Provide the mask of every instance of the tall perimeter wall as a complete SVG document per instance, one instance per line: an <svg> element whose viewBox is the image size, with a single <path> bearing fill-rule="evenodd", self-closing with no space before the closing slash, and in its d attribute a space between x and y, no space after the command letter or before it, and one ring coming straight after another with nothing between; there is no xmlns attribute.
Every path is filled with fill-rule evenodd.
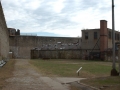
<svg viewBox="0 0 120 90"><path fill-rule="evenodd" d="M1 0L0 3L0 60L3 59L7 58L8 57L9 49L9 37L6 23L3 11L1 3Z"/></svg>
<svg viewBox="0 0 120 90"><path fill-rule="evenodd" d="M81 49L81 38L77 37L79 38L63 37L49 37L33 36L10 36L10 40L9 38L10 44L10 51L13 52L13 58L31 58L31 50L36 49L41 50L41 52L47 51L62 50L67 50L74 49L74 50L76 49L78 51L77 49ZM51 54L52 53L49 53L49 57Z"/></svg>

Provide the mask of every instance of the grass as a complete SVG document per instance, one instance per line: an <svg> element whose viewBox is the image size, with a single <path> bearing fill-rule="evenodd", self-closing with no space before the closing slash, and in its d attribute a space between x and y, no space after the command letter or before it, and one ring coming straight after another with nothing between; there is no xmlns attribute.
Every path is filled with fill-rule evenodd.
<svg viewBox="0 0 120 90"><path fill-rule="evenodd" d="M79 77L83 77L87 78L104 76L110 76L111 66L112 66L111 62L94 61L79 60L30 60L30 63L37 67L39 70L40 71L43 73L45 74L43 75L54 75L64 77L78 77L76 72L80 67L83 67L81 71L80 70L80 75Z"/></svg>
<svg viewBox="0 0 120 90"><path fill-rule="evenodd" d="M85 84L93 86L98 88L103 87L105 87L101 90L119 90L120 86L120 79L119 75L118 77L112 77L110 76L110 72L112 68L112 62L96 61L77 60L30 60L30 63L34 65L36 67L37 67L40 72L44 73L44 75L49 76L53 76L70 77L75 77L88 78L85 80L80 81ZM80 72L80 74L78 77L76 71L81 67L83 67ZM73 89L71 90L77 90L76 87L72 87ZM118 64L116 64L117 68L118 71Z"/></svg>
<svg viewBox="0 0 120 90"><path fill-rule="evenodd" d="M91 79L87 79L87 83L89 81L90 81L92 82L88 83L92 85L94 82L94 86L95 85L99 84L98 85L100 84L101 86L106 85L115 85L120 84L120 77L119 76L115 77L102 77L96 78L92 78L92 80ZM85 82L86 80L82 80Z"/></svg>
<svg viewBox="0 0 120 90"><path fill-rule="evenodd" d="M0 89L1 89L8 83L5 81L8 77L9 79L13 74L14 67L15 61L16 60L10 60L1 68L0 69Z"/></svg>
<svg viewBox="0 0 120 90"><path fill-rule="evenodd" d="M120 88L120 77L110 77L110 73L112 65L112 63L110 62L94 61L77 60L30 60L30 63L36 67L38 71L43 73L44 76L53 76L70 77L84 77L89 79L83 80L81 82L86 84L89 85L99 88L104 86L106 87L101 90L119 90ZM1 89L8 83L5 80L8 78L12 77L14 68L15 60L11 60L7 62L6 65L1 68L0 69L0 89ZM77 75L76 71L81 67L83 67L81 71L80 72L80 76L77 76ZM81 90L74 87L72 87L72 90ZM117 68L118 70L118 66L117 64Z"/></svg>
<svg viewBox="0 0 120 90"><path fill-rule="evenodd" d="M119 90L120 88L120 77L119 76L113 77L109 77L111 76L107 77L103 77L95 78L84 80L81 81L81 82L91 86L93 86L97 88L104 87L103 90Z"/></svg>

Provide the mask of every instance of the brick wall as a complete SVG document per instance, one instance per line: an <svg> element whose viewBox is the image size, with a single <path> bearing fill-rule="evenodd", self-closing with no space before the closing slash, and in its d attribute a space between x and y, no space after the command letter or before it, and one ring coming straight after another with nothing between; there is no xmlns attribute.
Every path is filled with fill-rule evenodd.
<svg viewBox="0 0 120 90"><path fill-rule="evenodd" d="M107 50L108 48L108 35L107 22L106 20L101 20L100 23L100 51L102 52Z"/></svg>

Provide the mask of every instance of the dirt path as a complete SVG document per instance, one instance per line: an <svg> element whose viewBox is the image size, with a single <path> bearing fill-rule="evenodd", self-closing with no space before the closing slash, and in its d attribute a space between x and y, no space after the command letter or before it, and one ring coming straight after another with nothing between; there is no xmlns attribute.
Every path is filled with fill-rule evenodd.
<svg viewBox="0 0 120 90"><path fill-rule="evenodd" d="M64 85L63 85L60 83L48 77L42 77L31 65L28 61L29 60L24 60L20 59L22 60L16 60L15 69L13 73L14 73L14 76L13 77L8 79L7 82L9 82L9 84L1 90L69 90L68 86Z"/></svg>

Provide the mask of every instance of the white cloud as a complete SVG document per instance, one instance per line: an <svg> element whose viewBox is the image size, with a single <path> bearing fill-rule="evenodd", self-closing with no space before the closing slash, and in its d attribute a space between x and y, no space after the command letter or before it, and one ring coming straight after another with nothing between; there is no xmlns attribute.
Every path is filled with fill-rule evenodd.
<svg viewBox="0 0 120 90"><path fill-rule="evenodd" d="M61 35L65 37L74 37L81 36L81 30L79 28L75 28L73 29L69 29L63 30L63 29L49 30L44 31L47 32L57 34L61 36ZM68 33L70 34L67 34Z"/></svg>
<svg viewBox="0 0 120 90"><path fill-rule="evenodd" d="M25 7L27 9L35 10L39 8L43 0L36 0L32 1L34 0L30 0L26 2Z"/></svg>
<svg viewBox="0 0 120 90"><path fill-rule="evenodd" d="M107 20L108 22L108 27L111 28L112 28L112 19L111 4L111 0L2 0L3 8L5 13L5 17L7 22L8 27L11 27L18 28L23 32L47 32L62 36L81 36L81 29L86 28L84 29L89 29L99 28L100 26L100 20L103 19ZM120 30L120 24L119 26L120 20L120 11L119 13L120 7L120 2L119 0L115 0L115 28L116 30Z"/></svg>
<svg viewBox="0 0 120 90"><path fill-rule="evenodd" d="M60 13L61 11L64 7L64 1L66 0L59 0L55 2L54 1L53 5L52 5L55 12Z"/></svg>
<svg viewBox="0 0 120 90"><path fill-rule="evenodd" d="M58 13L62 12L61 11L64 7L64 1L66 0L50 0L52 1L48 1L46 4L50 7L48 8L57 13Z"/></svg>
<svg viewBox="0 0 120 90"><path fill-rule="evenodd" d="M12 8L7 9L9 10L5 10L6 15L5 13L6 19L9 23L9 21L18 20L24 19L26 16L25 17L26 13L25 15L26 12L25 11L21 9L17 9L17 11ZM21 12L23 14L18 13Z"/></svg>

